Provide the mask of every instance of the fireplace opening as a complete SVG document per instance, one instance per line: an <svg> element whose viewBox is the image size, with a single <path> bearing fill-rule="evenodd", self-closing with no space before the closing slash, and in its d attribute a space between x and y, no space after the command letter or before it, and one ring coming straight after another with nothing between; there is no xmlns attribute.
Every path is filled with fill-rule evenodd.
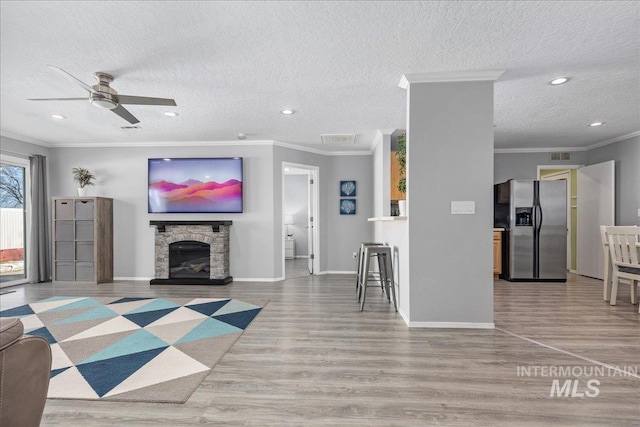
<svg viewBox="0 0 640 427"><path fill-rule="evenodd" d="M202 242L194 241L182 241L169 244L169 278L204 278L208 279L210 275L210 245Z"/></svg>

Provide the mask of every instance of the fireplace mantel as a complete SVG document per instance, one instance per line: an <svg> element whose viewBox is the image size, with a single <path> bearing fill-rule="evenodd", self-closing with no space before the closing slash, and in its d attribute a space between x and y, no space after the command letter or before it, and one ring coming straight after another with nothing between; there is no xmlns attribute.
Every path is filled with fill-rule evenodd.
<svg viewBox="0 0 640 427"><path fill-rule="evenodd" d="M157 220L159 221L150 221L150 226L156 226L159 232L165 232L165 227L168 225L200 225L211 226L214 232L218 232L220 226L231 226L233 222L229 220L221 221L216 221L194 220L179 221L175 220L165 221Z"/></svg>

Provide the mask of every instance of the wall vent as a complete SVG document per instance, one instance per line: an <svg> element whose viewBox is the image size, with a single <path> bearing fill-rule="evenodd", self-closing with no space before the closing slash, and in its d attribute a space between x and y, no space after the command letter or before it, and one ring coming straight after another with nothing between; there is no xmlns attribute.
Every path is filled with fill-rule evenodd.
<svg viewBox="0 0 640 427"><path fill-rule="evenodd" d="M555 152L551 153L551 160L554 161L566 160L570 160L570 153L568 152Z"/></svg>
<svg viewBox="0 0 640 427"><path fill-rule="evenodd" d="M322 144L329 145L345 145L354 144L356 135L354 134L321 134Z"/></svg>
<svg viewBox="0 0 640 427"><path fill-rule="evenodd" d="M139 126L134 125L130 126L121 126L121 129L127 130L136 129L141 129L141 127Z"/></svg>

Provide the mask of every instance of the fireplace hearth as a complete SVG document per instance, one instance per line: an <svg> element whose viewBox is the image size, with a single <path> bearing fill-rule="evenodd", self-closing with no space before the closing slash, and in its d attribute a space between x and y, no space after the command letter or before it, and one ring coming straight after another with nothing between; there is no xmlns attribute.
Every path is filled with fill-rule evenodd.
<svg viewBox="0 0 640 427"><path fill-rule="evenodd" d="M232 282L233 278L229 274L229 229L232 221L151 221L150 225L156 226L155 235L155 270L156 278L150 281L151 285L163 284L196 285L225 285Z"/></svg>

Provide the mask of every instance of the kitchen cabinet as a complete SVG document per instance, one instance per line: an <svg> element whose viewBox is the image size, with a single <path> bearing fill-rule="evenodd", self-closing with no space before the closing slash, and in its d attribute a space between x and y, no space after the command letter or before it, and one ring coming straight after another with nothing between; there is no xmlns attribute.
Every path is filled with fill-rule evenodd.
<svg viewBox="0 0 640 427"><path fill-rule="evenodd" d="M494 230L493 233L493 251L494 265L493 270L494 278L502 273L502 231Z"/></svg>
<svg viewBox="0 0 640 427"><path fill-rule="evenodd" d="M406 195L398 190L398 183L401 177L400 172L400 167L399 162L396 155L396 151L391 151L390 162L390 201L404 200L406 199Z"/></svg>

